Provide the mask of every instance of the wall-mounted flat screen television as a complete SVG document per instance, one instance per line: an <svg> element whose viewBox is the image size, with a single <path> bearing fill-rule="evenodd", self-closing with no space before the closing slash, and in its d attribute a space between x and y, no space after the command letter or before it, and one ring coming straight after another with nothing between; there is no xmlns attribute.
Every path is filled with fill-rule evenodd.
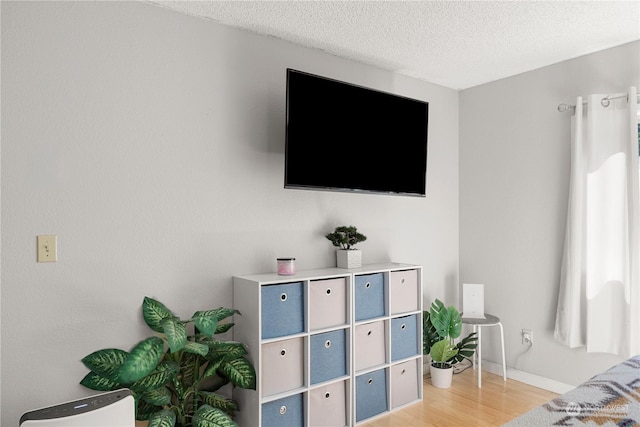
<svg viewBox="0 0 640 427"><path fill-rule="evenodd" d="M285 188L392 194L425 197L426 191L428 116L428 102L371 89L287 68L285 170Z"/></svg>

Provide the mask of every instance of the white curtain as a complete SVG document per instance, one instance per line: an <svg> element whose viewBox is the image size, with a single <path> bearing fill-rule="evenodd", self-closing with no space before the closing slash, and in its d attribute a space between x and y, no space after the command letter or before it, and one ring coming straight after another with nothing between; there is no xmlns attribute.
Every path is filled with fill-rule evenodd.
<svg viewBox="0 0 640 427"><path fill-rule="evenodd" d="M585 108L581 97L577 97L575 114L572 118L570 193L555 331L555 339L571 347L585 346L587 352L613 353L627 358L640 352L640 206L638 152L638 110L636 90L633 86L627 95L602 103L607 94L589 96Z"/></svg>

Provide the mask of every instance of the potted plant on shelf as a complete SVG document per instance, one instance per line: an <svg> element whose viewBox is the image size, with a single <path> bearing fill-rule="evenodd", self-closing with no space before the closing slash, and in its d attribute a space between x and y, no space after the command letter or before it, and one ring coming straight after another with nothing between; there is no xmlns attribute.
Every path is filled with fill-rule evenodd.
<svg viewBox="0 0 640 427"><path fill-rule="evenodd" d="M227 384L249 389L256 389L256 375L254 367L246 357L247 351L243 343L215 339L215 335L229 331L235 323L223 321L239 311L225 308L197 312L188 320L181 320L161 303L145 296L142 307L143 320L157 334L138 343L129 352L111 348L96 351L83 358L82 362L90 371L79 383L93 390L108 391L124 388L131 389L136 401L136 420L148 420L149 427L216 427L237 426L232 417L239 408L235 401L215 392Z"/></svg>
<svg viewBox="0 0 640 427"><path fill-rule="evenodd" d="M363 234L358 232L356 226L340 226L335 228L335 231L324 236L331 241L334 246L339 248L336 252L337 266L340 268L359 268L362 264L362 258L361 251L353 247L358 243L365 241L368 238Z"/></svg>
<svg viewBox="0 0 640 427"><path fill-rule="evenodd" d="M454 306L447 307L437 298L430 306L430 311L423 311L423 354L428 354L431 358L430 372L432 384L438 388L447 388L451 386L454 365L473 356L477 345L477 335L474 331L457 343L454 342L462 334L462 322L461 315Z"/></svg>

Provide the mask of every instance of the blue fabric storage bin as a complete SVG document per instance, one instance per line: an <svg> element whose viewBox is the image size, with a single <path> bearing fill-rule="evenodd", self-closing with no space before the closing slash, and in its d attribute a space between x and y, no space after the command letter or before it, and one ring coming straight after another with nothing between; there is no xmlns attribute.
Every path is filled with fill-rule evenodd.
<svg viewBox="0 0 640 427"><path fill-rule="evenodd" d="M266 285L261 287L261 299L262 339L266 339L294 334L304 332L304 295L302 282L291 283L272 285Z"/></svg>
<svg viewBox="0 0 640 427"><path fill-rule="evenodd" d="M383 316L385 315L384 280L383 272L366 275L359 275L355 276L355 320L358 321Z"/></svg>
<svg viewBox="0 0 640 427"><path fill-rule="evenodd" d="M391 319L391 359L393 361L413 356L419 354L417 330L417 314L400 317Z"/></svg>
<svg viewBox="0 0 640 427"><path fill-rule="evenodd" d="M304 425L303 399L301 394L298 394L266 403L262 405L262 427L295 427Z"/></svg>
<svg viewBox="0 0 640 427"><path fill-rule="evenodd" d="M345 330L338 330L336 331L322 333L311 336L310 347L310 366L311 384L315 384L335 378L346 375L347 371L346 358L346 345Z"/></svg>
<svg viewBox="0 0 640 427"><path fill-rule="evenodd" d="M386 381L386 373L384 369L381 369L356 377L356 420L357 422L379 414L388 410L387 386Z"/></svg>

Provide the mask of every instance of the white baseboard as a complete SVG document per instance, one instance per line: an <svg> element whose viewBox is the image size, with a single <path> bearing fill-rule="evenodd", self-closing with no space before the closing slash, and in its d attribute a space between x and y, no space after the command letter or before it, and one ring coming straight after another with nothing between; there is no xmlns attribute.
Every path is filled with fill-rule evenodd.
<svg viewBox="0 0 640 427"><path fill-rule="evenodd" d="M507 367L507 377L514 380L536 387L560 394L565 393L575 388L575 386L523 371L513 368ZM489 372L498 375L502 376L503 373L501 364L483 360L482 365L483 371ZM423 363L423 371L425 375L429 373L429 363ZM427 358L423 358L423 362L426 362Z"/></svg>
<svg viewBox="0 0 640 427"><path fill-rule="evenodd" d="M575 386L537 375L513 368L507 367L507 378L515 380L529 385L547 390L555 393L562 394L567 392L575 388ZM502 375L502 366L501 364L483 360L482 363L483 370L498 375Z"/></svg>

